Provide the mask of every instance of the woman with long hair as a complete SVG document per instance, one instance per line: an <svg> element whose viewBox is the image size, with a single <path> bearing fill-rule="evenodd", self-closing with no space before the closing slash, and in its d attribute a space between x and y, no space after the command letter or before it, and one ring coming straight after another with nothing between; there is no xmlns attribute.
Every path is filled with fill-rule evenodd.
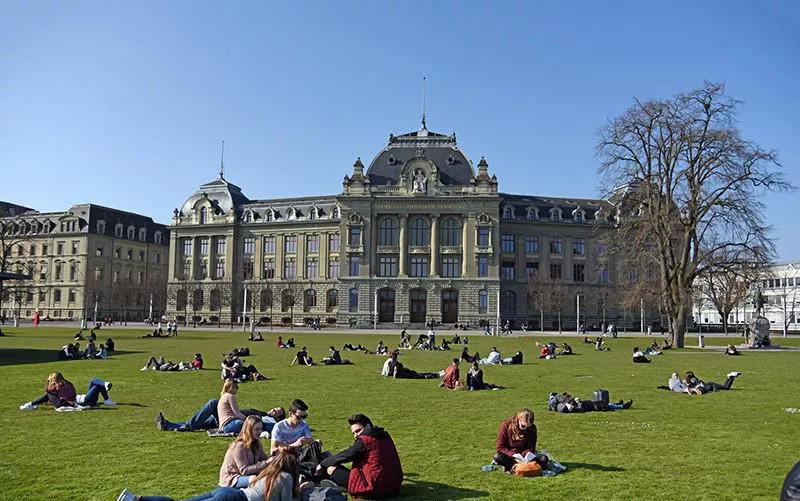
<svg viewBox="0 0 800 501"><path fill-rule="evenodd" d="M260 439L260 435L263 430L263 425L259 416L251 415L245 419L241 430L236 440L231 443L226 452L219 474L219 486L224 487L246 487L255 476L268 465L268 457L265 452L263 445Z"/></svg>
<svg viewBox="0 0 800 501"><path fill-rule="evenodd" d="M48 377L44 386L44 395L30 402L28 402L20 406L20 410L36 410L38 406L49 402L57 411L63 411L80 410L83 408L76 404L77 393L73 384L64 378L60 372L53 372Z"/></svg>
<svg viewBox="0 0 800 501"><path fill-rule="evenodd" d="M227 433L240 433L246 416L240 411L237 400L236 395L238 391L238 382L233 379L225 379L217 408L220 427L220 431Z"/></svg>
<svg viewBox="0 0 800 501"><path fill-rule="evenodd" d="M496 453L493 458L494 462L503 467L506 472L513 472L518 462L529 462L531 458L546 467L546 456L536 456L537 429L534 423L534 412L528 408L523 408L514 415L505 419L500 426L496 441Z"/></svg>

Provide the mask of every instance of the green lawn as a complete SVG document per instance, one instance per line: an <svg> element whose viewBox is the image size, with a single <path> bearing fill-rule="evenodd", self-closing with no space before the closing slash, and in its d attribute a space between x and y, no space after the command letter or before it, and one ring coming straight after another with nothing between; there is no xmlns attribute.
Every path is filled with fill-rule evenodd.
<svg viewBox="0 0 800 501"><path fill-rule="evenodd" d="M267 333L264 343L249 343L253 356L246 358L270 377L269 381L243 384L239 393L239 405L267 409L302 397L310 406L309 424L328 449L339 450L353 441L344 418L361 411L393 434L405 469L404 499L671 499L776 499L785 474L800 457L800 414L786 413L786 407L800 407L800 352L767 353L749 352L740 357L726 357L718 352L688 349L668 352L648 365L632 365L630 349L644 339L609 339L612 352L598 353L577 338L569 339L578 355L554 360L534 360L536 338L492 338L470 335L470 350L486 354L493 344L505 355L522 348L527 358L525 365L484 368L486 381L508 386L505 391L455 392L439 389L437 380L387 380L378 375L384 358L358 353L344 353L355 365L335 367L288 367L295 351L274 348L274 334ZM217 368L219 354L236 346L248 346L243 333L183 330L177 339L137 339L138 330L101 330L100 341L111 334L119 351L107 361L54 362L55 350L70 340L73 329L3 329L10 335L0 339L0 390L4 398L0 418L4 436L0 444L0 499L46 499L113 500L124 486L139 494L163 494L181 498L214 488L228 439L207 437L205 433L169 433L156 431L154 417L159 410L171 420L187 419L203 402L218 395L221 385ZM558 477L525 479L479 469L491 459L498 423L523 406L536 412L540 448L547 449L570 470ZM99 376L115 383L110 396L121 405L86 412L57 413L46 407L26 413L17 406L40 395L48 372L60 370L82 393L90 377ZM612 399L634 399L631 411L563 415L547 412L546 402L549 391L565 391L588 397L597 387L610 390ZM692 369L703 379L723 382L727 371L742 371L732 390L696 398L659 390L672 372ZM380 337L370 334L313 333L296 331L289 333L317 359L325 355L327 345L360 342L373 349ZM188 360L195 351L203 352L208 369L193 373L139 372L149 354L162 354L172 360ZM400 358L407 366L423 372L443 369L460 348L450 352L405 352ZM381 337L392 347L400 336L386 331ZM775 338L777 344L799 346L800 340ZM722 344L726 340L711 337L708 344Z"/></svg>

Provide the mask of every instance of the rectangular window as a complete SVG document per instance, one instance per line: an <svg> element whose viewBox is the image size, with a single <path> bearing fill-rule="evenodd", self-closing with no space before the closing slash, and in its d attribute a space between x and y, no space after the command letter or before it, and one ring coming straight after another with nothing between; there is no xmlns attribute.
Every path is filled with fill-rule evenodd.
<svg viewBox="0 0 800 501"><path fill-rule="evenodd" d="M550 263L550 280L561 280L562 276L562 267L561 263Z"/></svg>
<svg viewBox="0 0 800 501"><path fill-rule="evenodd" d="M243 262L243 280L250 280L254 278L254 265L252 259L244 259Z"/></svg>
<svg viewBox="0 0 800 501"><path fill-rule="evenodd" d="M46 244L42 244L42 256L47 256L48 254L48 245ZM102 247L101 248L102 250Z"/></svg>
<svg viewBox="0 0 800 501"><path fill-rule="evenodd" d="M185 238L183 242L183 255L186 256L191 256L192 254L192 240L188 238Z"/></svg>
<svg viewBox="0 0 800 501"><path fill-rule="evenodd" d="M395 256L379 256L379 263L378 276L385 277L392 277L397 276L398 272L398 258Z"/></svg>
<svg viewBox="0 0 800 501"><path fill-rule="evenodd" d="M539 252L539 240L537 236L527 236L525 242L525 254L534 254Z"/></svg>
<svg viewBox="0 0 800 501"><path fill-rule="evenodd" d="M552 238L550 241L550 254L555 255L561 255L562 253L562 239L560 238Z"/></svg>
<svg viewBox="0 0 800 501"><path fill-rule="evenodd" d="M17 250L17 255L20 256L24 256L24 248L22 245L18 245Z"/></svg>
<svg viewBox="0 0 800 501"><path fill-rule="evenodd" d="M354 288L350 289L349 294L349 312L358 312L358 289L354 287Z"/></svg>
<svg viewBox="0 0 800 501"><path fill-rule="evenodd" d="M477 245L481 247L485 247L490 245L489 241L489 237L490 233L489 228L477 228Z"/></svg>
<svg viewBox="0 0 800 501"><path fill-rule="evenodd" d="M245 237L243 244L243 254L249 256L254 255L255 251L255 237Z"/></svg>
<svg viewBox="0 0 800 501"><path fill-rule="evenodd" d="M104 276L104 271L102 266L99 266L95 268L95 272L94 273L96 282L97 281L102 281Z"/></svg>
<svg viewBox="0 0 800 501"><path fill-rule="evenodd" d="M42 290L40 290L38 295L39 299L39 302L45 302L46 300L46 291Z"/></svg>
<svg viewBox="0 0 800 501"><path fill-rule="evenodd" d="M224 278L225 274L225 263L223 260L219 260L216 262L215 271L215 277L216 279L220 279Z"/></svg>
<svg viewBox="0 0 800 501"><path fill-rule="evenodd" d="M96 253L94 254L98 257L102 257L104 254L104 248L103 246L98 246L96 249Z"/></svg>
<svg viewBox="0 0 800 501"><path fill-rule="evenodd" d="M515 263L512 261L503 261L501 268L501 278L505 280L515 280Z"/></svg>
<svg viewBox="0 0 800 501"><path fill-rule="evenodd" d="M480 291L479 296L479 314L486 314L488 311L488 294L486 290Z"/></svg>
<svg viewBox="0 0 800 501"><path fill-rule="evenodd" d="M314 279L318 278L319 274L319 263L317 258L308 258L306 261L306 279Z"/></svg>
<svg viewBox="0 0 800 501"><path fill-rule="evenodd" d="M216 255L219 256L225 256L227 247L227 240L224 238L218 238L216 241Z"/></svg>
<svg viewBox="0 0 800 501"><path fill-rule="evenodd" d="M133 251L132 249L128 249L127 252L127 258L128 260L132 260L133 256Z"/></svg>
<svg viewBox="0 0 800 501"><path fill-rule="evenodd" d="M29 247L29 254L30 256L34 256L35 254L35 245L33 244L32 243Z"/></svg>
<svg viewBox="0 0 800 501"><path fill-rule="evenodd" d="M121 257L121 248L117 247L114 250L114 254L117 259Z"/></svg>
<svg viewBox="0 0 800 501"><path fill-rule="evenodd" d="M487 277L489 274L489 256L478 256L478 277Z"/></svg>
<svg viewBox="0 0 800 501"><path fill-rule="evenodd" d="M71 263L70 266L69 277L71 281L72 281L76 280L77 276L77 270L78 266L77 263Z"/></svg>
<svg viewBox="0 0 800 501"><path fill-rule="evenodd" d="M202 238L199 242L199 254L202 256L207 256L209 253L209 246L210 246L208 238Z"/></svg>
<svg viewBox="0 0 800 501"><path fill-rule="evenodd" d="M204 280L208 278L208 261L204 260L200 262L199 269L199 279Z"/></svg>
<svg viewBox="0 0 800 501"><path fill-rule="evenodd" d="M55 265L55 279L58 280L62 280L63 276L63 267L62 263L58 262Z"/></svg>
<svg viewBox="0 0 800 501"><path fill-rule="evenodd" d="M72 241L71 244L71 251L72 255L76 255L78 254L79 246L79 241Z"/></svg>
<svg viewBox="0 0 800 501"><path fill-rule="evenodd" d="M62 255L64 252L64 242L58 242L57 245L57 252L56 250L57 255ZM21 254L21 249L20 252Z"/></svg>
<svg viewBox="0 0 800 501"><path fill-rule="evenodd" d="M271 279L275 278L275 264L274 259L265 259L263 265L263 273L262 278L267 279Z"/></svg>
<svg viewBox="0 0 800 501"><path fill-rule="evenodd" d="M284 252L287 254L295 254L297 250L297 235L286 235L284 242Z"/></svg>
<svg viewBox="0 0 800 501"><path fill-rule="evenodd" d="M306 240L306 253L319 253L319 235L307 235Z"/></svg>
<svg viewBox="0 0 800 501"><path fill-rule="evenodd" d="M350 228L349 235L349 245L354 246L361 246L361 228L357 227L352 227L354 228Z"/></svg>
<svg viewBox="0 0 800 501"><path fill-rule="evenodd" d="M585 253L585 243L583 239L575 239L572 246L573 250L572 250L574 255L584 255Z"/></svg>
<svg viewBox="0 0 800 501"><path fill-rule="evenodd" d="M533 278L538 274L539 264L538 262L527 262L526 265L526 276L529 278Z"/></svg>
<svg viewBox="0 0 800 501"><path fill-rule="evenodd" d="M573 267L573 282L585 282L585 264L574 264Z"/></svg>
<svg viewBox="0 0 800 501"><path fill-rule="evenodd" d="M139 251L139 260L140 262L144 262L145 260L145 252L143 251Z"/></svg>
<svg viewBox="0 0 800 501"><path fill-rule="evenodd" d="M59 303L61 302L61 290L59 289L55 289L54 292L54 302Z"/></svg>
<svg viewBox="0 0 800 501"><path fill-rule="evenodd" d="M266 236L263 240L263 244L264 254L274 255L276 251L276 236Z"/></svg>
<svg viewBox="0 0 800 501"><path fill-rule="evenodd" d="M349 276L358 276L360 272L360 256L350 256L349 261Z"/></svg>
<svg viewBox="0 0 800 501"><path fill-rule="evenodd" d="M296 262L295 258L284 258L284 266L283 279L296 279Z"/></svg>
<svg viewBox="0 0 800 501"><path fill-rule="evenodd" d="M459 277L461 269L459 257L443 257L441 261L441 277Z"/></svg>
<svg viewBox="0 0 800 501"><path fill-rule="evenodd" d="M598 282L602 284L608 284L609 282L609 270L605 269L602 269L598 271Z"/></svg>
<svg viewBox="0 0 800 501"><path fill-rule="evenodd" d="M68 302L70 303L74 303L76 294L74 290L69 290L68 293Z"/></svg>
<svg viewBox="0 0 800 501"><path fill-rule="evenodd" d="M338 258L330 258L328 266L328 277L332 279L338 279L340 274L340 269L339 262Z"/></svg>
<svg viewBox="0 0 800 501"><path fill-rule="evenodd" d="M154 261L156 264L160 264L160 253L158 252L157 251L154 255Z"/></svg>
<svg viewBox="0 0 800 501"><path fill-rule="evenodd" d="M329 240L329 252L339 252L340 248L340 233L335 233L328 236Z"/></svg>
<svg viewBox="0 0 800 501"><path fill-rule="evenodd" d="M501 251L504 253L513 253L515 250L515 234L503 234L501 237Z"/></svg>
<svg viewBox="0 0 800 501"><path fill-rule="evenodd" d="M607 249L607 245L603 243L598 243L597 246L597 254L598 256L602 256L606 253Z"/></svg>
<svg viewBox="0 0 800 501"><path fill-rule="evenodd" d="M429 272L428 267L428 258L423 256L415 256L410 258L410 265L409 276L414 277L423 277L428 276Z"/></svg>

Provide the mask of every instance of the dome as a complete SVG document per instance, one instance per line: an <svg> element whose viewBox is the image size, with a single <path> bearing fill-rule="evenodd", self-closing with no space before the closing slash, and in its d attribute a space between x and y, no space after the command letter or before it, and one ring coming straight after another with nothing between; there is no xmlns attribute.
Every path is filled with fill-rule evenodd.
<svg viewBox="0 0 800 501"><path fill-rule="evenodd" d="M182 216L187 216L193 214L202 200L208 200L215 209L221 214L228 216L236 214L241 206L250 200L241 192L241 188L231 183L220 176L219 178L200 186L199 190L186 200L179 211Z"/></svg>

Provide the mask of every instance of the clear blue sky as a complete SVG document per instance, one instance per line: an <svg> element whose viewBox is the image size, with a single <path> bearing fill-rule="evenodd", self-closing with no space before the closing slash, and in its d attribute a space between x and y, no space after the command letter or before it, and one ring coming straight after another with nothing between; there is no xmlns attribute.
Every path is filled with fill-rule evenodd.
<svg viewBox="0 0 800 501"><path fill-rule="evenodd" d="M484 154L505 192L582 197L597 197L596 131L607 119L623 112L637 98L665 97L701 86L704 80L725 81L731 95L744 101L740 123L746 137L778 151L790 179L799 186L800 136L800 2L677 1L673 2L427 2L339 1L297 2L172 0L165 2L1 2L0 7L0 199L44 210L62 210L74 203L93 202L147 214L168 223L173 210L201 184L217 176L220 139L225 139L226 176L252 198L340 193L342 180L358 155L367 163L386 143L387 135L419 128L422 75L428 78L428 127L439 132L457 132L460 145L475 163ZM781 259L800 259L800 234L797 230L798 194L769 196L767 219L774 227Z"/></svg>

